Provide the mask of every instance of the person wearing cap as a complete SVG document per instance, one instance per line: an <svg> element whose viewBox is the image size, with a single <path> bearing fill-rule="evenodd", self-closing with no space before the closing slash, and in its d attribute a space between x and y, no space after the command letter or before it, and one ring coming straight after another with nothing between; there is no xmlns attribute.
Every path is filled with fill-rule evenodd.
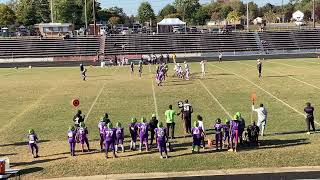
<svg viewBox="0 0 320 180"><path fill-rule="evenodd" d="M138 126L139 132L140 142L139 149L140 153L142 150L142 146L144 143L146 151L149 151L148 144L148 135L149 125L146 121L146 118L144 117L141 118L141 124L140 122Z"/></svg>
<svg viewBox="0 0 320 180"><path fill-rule="evenodd" d="M255 109L254 107L254 103L253 101L252 107L252 111L253 111L257 112L258 118L257 122L257 126L260 128L261 132L260 132L262 137L264 135L264 131L266 126L267 118L268 113L267 110L262 103L261 103L259 108Z"/></svg>
<svg viewBox="0 0 320 180"><path fill-rule="evenodd" d="M79 127L79 124L82 122L84 122L85 116L84 114L82 117L82 111L80 110L78 110L76 114L73 118L74 123L75 127Z"/></svg>
<svg viewBox="0 0 320 180"><path fill-rule="evenodd" d="M138 128L137 119L133 117L132 119L131 117L131 123L129 125L129 130L131 138L130 146L130 150L136 150L136 144L138 133Z"/></svg>
<svg viewBox="0 0 320 180"><path fill-rule="evenodd" d="M164 159L163 155L163 151L165 154L165 158L168 158L168 155L166 145L167 140L168 136L167 138L167 132L166 134L167 129L163 127L163 123L162 122L158 122L157 127L156 129L155 127L156 138L159 151L161 160L163 157Z"/></svg>
<svg viewBox="0 0 320 180"><path fill-rule="evenodd" d="M108 158L108 153L110 149L110 146L113 153L113 157L115 158L117 157L115 153L115 146L116 134L116 130L113 126L111 122L110 122L106 125L108 126L104 129L105 141L105 151L106 155L105 156L107 160Z"/></svg>
<svg viewBox="0 0 320 180"><path fill-rule="evenodd" d="M259 74L259 78L263 77L262 76L262 63L260 59L258 59L257 62L257 69Z"/></svg>
<svg viewBox="0 0 320 180"><path fill-rule="evenodd" d="M124 145L123 147L124 139L124 130L120 122L117 122L116 127L116 140L115 147L115 151L118 152L118 147L120 146L122 150L123 153L124 151Z"/></svg>
<svg viewBox="0 0 320 180"><path fill-rule="evenodd" d="M104 141L104 133L103 135L104 131L104 127L105 128L107 124L104 119L103 117L101 118L100 119L100 120L98 124L98 126L100 137L100 143L101 153L104 149L103 147Z"/></svg>
<svg viewBox="0 0 320 180"><path fill-rule="evenodd" d="M308 103L307 101L306 106L304 109L305 115L307 126L307 134L310 134L310 124L312 128L315 133L314 117L314 107L310 105L312 104L309 101Z"/></svg>
<svg viewBox="0 0 320 180"><path fill-rule="evenodd" d="M71 156L75 156L75 152L76 138L76 131L74 127L75 126L70 126L67 133L69 145L70 147L70 152Z"/></svg>
<svg viewBox="0 0 320 180"><path fill-rule="evenodd" d="M82 123L81 121L80 126L78 129L78 133L81 146L82 152L84 152L84 145L85 143L88 149L89 152L90 150L89 143L87 135L88 135L88 131L83 121Z"/></svg>
<svg viewBox="0 0 320 180"><path fill-rule="evenodd" d="M150 147L152 147L155 134L155 129L156 129L158 125L158 121L156 115L154 114L152 114L152 117L149 123L149 128L151 135L150 143Z"/></svg>
<svg viewBox="0 0 320 180"><path fill-rule="evenodd" d="M165 111L165 115L167 128L167 137L169 137L169 129L171 129L171 139L174 139L175 123L174 116L176 115L176 111L174 109L173 111L172 105L169 105L169 109Z"/></svg>
<svg viewBox="0 0 320 180"><path fill-rule="evenodd" d="M29 148L34 158L38 158L39 157L38 154L38 149L39 149L37 145L38 138L34 130L32 129L30 129L28 135L27 134Z"/></svg>

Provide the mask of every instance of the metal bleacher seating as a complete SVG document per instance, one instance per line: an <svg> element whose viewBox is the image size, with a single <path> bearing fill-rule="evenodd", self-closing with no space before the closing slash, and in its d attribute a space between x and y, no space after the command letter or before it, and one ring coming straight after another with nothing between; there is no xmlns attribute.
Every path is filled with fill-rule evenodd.
<svg viewBox="0 0 320 180"><path fill-rule="evenodd" d="M106 37L105 48L105 54L109 55L118 54L139 54L162 53L170 53L174 52L179 53L188 53L211 52L215 52L222 51L226 52L243 51L255 51L259 49L254 36L254 33L245 33L237 32L235 33L230 33L226 34L218 33L190 34L144 34L120 35L111 35Z"/></svg>
<svg viewBox="0 0 320 180"><path fill-rule="evenodd" d="M95 55L98 50L99 50L100 46L100 39L96 37L77 37L79 38L57 39L45 38L41 39L37 38L33 38L23 39L19 38L13 39L0 39L0 58L27 58L48 57L71 56L91 55Z"/></svg>

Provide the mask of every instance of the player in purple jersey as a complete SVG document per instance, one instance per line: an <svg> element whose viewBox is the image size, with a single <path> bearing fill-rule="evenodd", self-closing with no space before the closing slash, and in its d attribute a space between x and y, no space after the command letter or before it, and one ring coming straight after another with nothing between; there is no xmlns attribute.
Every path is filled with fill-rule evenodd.
<svg viewBox="0 0 320 180"><path fill-rule="evenodd" d="M104 136L103 132L104 134L104 129L106 125L106 123L104 119L105 118L101 118L101 119L98 124L98 126L100 137L100 143L101 153L104 149L103 147L104 145Z"/></svg>
<svg viewBox="0 0 320 180"><path fill-rule="evenodd" d="M82 123L81 121L80 126L77 131L78 131L79 140L81 145L82 152L84 152L84 145L85 143L88 149L89 152L90 150L89 143L87 135L88 135L88 131L83 122Z"/></svg>
<svg viewBox="0 0 320 180"><path fill-rule="evenodd" d="M115 151L118 152L118 146L120 146L122 150L122 152L126 151L124 149L124 144L123 146L124 140L124 130L120 122L117 122L116 127L116 140L115 147Z"/></svg>
<svg viewBox="0 0 320 180"><path fill-rule="evenodd" d="M194 127L191 129L193 140L192 148L192 152L199 152L200 147L201 143L201 137L204 136L204 133L201 127L199 127L199 124L196 120L194 123Z"/></svg>
<svg viewBox="0 0 320 180"><path fill-rule="evenodd" d="M104 129L105 141L105 147L106 159L108 159L108 153L110 146L113 152L113 157L115 158L117 157L115 153L115 147L116 133L116 129L114 128L113 127L111 122L107 124L107 128Z"/></svg>
<svg viewBox="0 0 320 180"><path fill-rule="evenodd" d="M221 120L219 117L216 121L216 122L215 126L214 124L215 136L216 150L219 150L219 146L221 151L222 149L222 141L223 137L222 135L223 125L221 124Z"/></svg>
<svg viewBox="0 0 320 180"><path fill-rule="evenodd" d="M131 138L130 146L130 150L136 150L136 144L138 133L138 126L136 118L132 118L131 121L131 123L129 125L129 130Z"/></svg>
<svg viewBox="0 0 320 180"><path fill-rule="evenodd" d="M140 122L138 126L139 130L140 144L139 149L141 153L142 149L142 144L144 144L147 152L148 150L149 152L148 145L148 132L149 126L147 122L146 124L146 118L144 117L141 118L141 124Z"/></svg>
<svg viewBox="0 0 320 180"><path fill-rule="evenodd" d="M234 120L231 120L230 125L230 141L231 145L229 150L227 151L232 151L237 152L238 139L239 127L240 123L237 118L237 116L234 116Z"/></svg>
<svg viewBox="0 0 320 180"><path fill-rule="evenodd" d="M157 70L157 76L156 74L158 85L158 86L162 86L162 81L164 80L165 70L163 65L160 65Z"/></svg>
<svg viewBox="0 0 320 180"><path fill-rule="evenodd" d="M229 148L230 144L230 122L227 118L225 121L225 123L227 124L223 125L224 136L223 139L223 143L225 147Z"/></svg>
<svg viewBox="0 0 320 180"><path fill-rule="evenodd" d="M68 140L70 147L70 152L71 156L75 156L75 152L76 138L76 131L74 127L72 126L70 126L68 132L67 131Z"/></svg>
<svg viewBox="0 0 320 180"><path fill-rule="evenodd" d="M163 123L161 122L158 123L158 128L155 128L154 130L156 134L157 143L160 154L160 158L164 158L163 155L163 151L165 154L165 158L168 158L167 150L166 146L167 138L168 140L167 136L167 132L166 134L167 129L163 127Z"/></svg>
<svg viewBox="0 0 320 180"><path fill-rule="evenodd" d="M27 134L29 148L34 158L38 158L39 157L38 155L38 151L39 149L37 145L38 138L34 130L32 129L30 129L29 132L28 136Z"/></svg>

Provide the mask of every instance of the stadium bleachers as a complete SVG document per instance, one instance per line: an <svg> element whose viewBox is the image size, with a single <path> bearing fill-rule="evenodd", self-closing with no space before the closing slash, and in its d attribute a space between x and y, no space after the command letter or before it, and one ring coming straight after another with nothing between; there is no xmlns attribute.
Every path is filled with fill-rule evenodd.
<svg viewBox="0 0 320 180"><path fill-rule="evenodd" d="M320 31L316 29L312 30L281 31L267 32L236 32L224 34L222 33L186 34L148 34L112 35L97 37L81 37L66 39L55 39L45 38L41 40L38 38L24 38L8 39L6 38L0 39L0 58L27 58L50 57L88 56L95 56L98 52L103 53L107 56L114 55L135 55L157 53L213 53L221 51L230 53L237 52L244 54L248 52L259 53L263 52L276 53L280 51L319 49L320 47Z"/></svg>
<svg viewBox="0 0 320 180"><path fill-rule="evenodd" d="M91 55L95 55L100 48L100 39L96 37L78 37L80 38L58 39L53 39L45 38L40 40L39 38L19 39L0 39L0 58L25 58L48 57L70 56Z"/></svg>

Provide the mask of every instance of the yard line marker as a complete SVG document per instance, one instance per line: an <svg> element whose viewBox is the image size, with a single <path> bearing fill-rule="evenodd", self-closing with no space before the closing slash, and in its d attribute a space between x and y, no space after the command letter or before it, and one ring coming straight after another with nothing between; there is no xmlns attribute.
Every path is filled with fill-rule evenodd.
<svg viewBox="0 0 320 180"><path fill-rule="evenodd" d="M155 90L153 77L152 79L151 83L152 81L152 86L153 96L155 109L157 118L159 119L158 108L157 103ZM149 65L149 72L152 73L151 69L151 65Z"/></svg>
<svg viewBox="0 0 320 180"><path fill-rule="evenodd" d="M288 76L287 77L289 78L297 81L307 85L315 88L320 90L320 87L318 87L314 85L301 80L294 77ZM267 71L268 71L280 74L281 75L285 75L285 74L277 72L278 71L272 71L274 70L267 69ZM239 62L237 63L242 64L247 66L254 67L256 66L254 66L247 64Z"/></svg>
<svg viewBox="0 0 320 180"><path fill-rule="evenodd" d="M198 79L203 88L205 89L212 98L213 99L215 100L218 105L222 108L226 115L228 115L231 119L232 117L230 114L224 107L220 102L211 92L210 90L209 92L209 90L205 84L199 79Z"/></svg>
<svg viewBox="0 0 320 180"><path fill-rule="evenodd" d="M305 115L301 112L296 109L285 102L272 94L266 90L264 89L260 86L256 84L250 80L246 78L241 75L237 74L233 72L231 72L233 74L247 81L258 88L266 93L270 96L282 103L286 106L288 107L302 116L305 117ZM222 70L227 71L226 69L220 67L215 65L209 64L213 67L216 67ZM317 124L320 125L317 121L313 121ZM231 71L228 71L229 72Z"/></svg>
<svg viewBox="0 0 320 180"><path fill-rule="evenodd" d="M23 69L23 70L15 72L11 72L3 75L1 76L7 76L21 72L23 72L27 70L28 69Z"/></svg>
<svg viewBox="0 0 320 180"><path fill-rule="evenodd" d="M104 82L100 90L95 99L91 105L90 109L89 110L85 119L85 121L88 121L89 116L93 108L100 97L104 89L106 84ZM116 67L114 71L111 73L114 74L118 68Z"/></svg>
<svg viewBox="0 0 320 180"><path fill-rule="evenodd" d="M9 123L2 126L0 130L0 132L4 131L5 130L13 124L20 118L29 111L30 111L39 105L42 100L48 96L52 92L58 88L58 86L55 86L50 89L44 94L34 102L32 104L28 105L27 106L24 110L17 115L11 119L10 119Z"/></svg>

